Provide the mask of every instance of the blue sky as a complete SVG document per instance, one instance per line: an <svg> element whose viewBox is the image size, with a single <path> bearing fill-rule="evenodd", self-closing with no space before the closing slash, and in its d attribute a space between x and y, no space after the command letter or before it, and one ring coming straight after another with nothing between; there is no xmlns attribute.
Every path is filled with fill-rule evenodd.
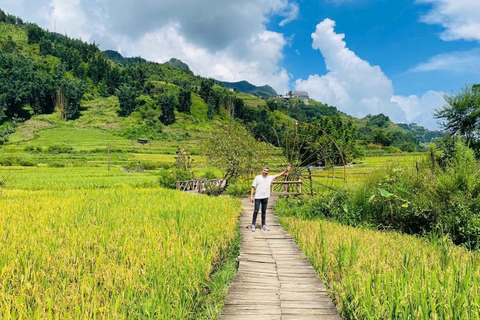
<svg viewBox="0 0 480 320"><path fill-rule="evenodd" d="M420 18L432 10L432 4L424 4L409 0L347 1L336 4L329 1L298 1L300 12L296 20L282 27L278 25L283 17L273 17L268 26L269 30L283 33L292 38L290 46L286 46L283 66L293 74L293 78L306 78L313 73L326 73L325 65L319 61L319 52L312 49L310 35L315 29L315 25L327 18L336 21L336 33L345 33L345 40L349 49L371 64L380 66L385 75L393 81L396 95L420 95L429 90L442 91L449 93L456 93L467 83L479 82L478 75L459 72L408 72L417 65L438 54L469 50L480 47L478 42L461 40L453 41L443 41L439 35L445 29L440 25L433 25L422 22Z"/></svg>
<svg viewBox="0 0 480 320"><path fill-rule="evenodd" d="M433 110L444 105L444 94L455 94L467 83L480 83L480 0L200 0L163 0L149 1L113 0L1 0L0 8L47 29L99 44L101 49L114 49L126 56L141 56L151 61L164 62L174 57L186 62L196 74L226 81L246 80L256 85L270 84L279 94L292 90L305 90L315 100L335 106L340 110L357 117L382 112L396 122L415 122L432 129L439 128L432 114Z"/></svg>

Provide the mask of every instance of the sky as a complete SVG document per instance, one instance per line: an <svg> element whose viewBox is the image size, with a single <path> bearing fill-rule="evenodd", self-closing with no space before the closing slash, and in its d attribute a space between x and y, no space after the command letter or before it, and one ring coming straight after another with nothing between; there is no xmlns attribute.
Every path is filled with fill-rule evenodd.
<svg viewBox="0 0 480 320"><path fill-rule="evenodd" d="M188 64L195 74L230 82L244 80L259 86L269 84L281 95L293 89L307 91L311 98L327 104L355 117L381 113L388 115L395 122L417 123L431 129L441 129L433 115L434 110L445 105L444 94L457 94L466 84L480 83L480 0L200 0L154 0L142 1L120 0L0 0L0 9L46 29L98 44L101 50L116 50L125 56L140 56L151 61L164 62L174 57Z"/></svg>

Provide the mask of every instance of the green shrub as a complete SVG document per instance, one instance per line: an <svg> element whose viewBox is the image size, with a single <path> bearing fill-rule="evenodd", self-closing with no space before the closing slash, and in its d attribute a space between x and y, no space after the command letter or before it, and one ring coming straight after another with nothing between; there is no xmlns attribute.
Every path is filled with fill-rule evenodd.
<svg viewBox="0 0 480 320"><path fill-rule="evenodd" d="M12 166L16 164L18 159L10 157L6 157L4 158L0 158L0 165L5 166Z"/></svg>
<svg viewBox="0 0 480 320"><path fill-rule="evenodd" d="M29 159L23 159L19 161L19 165L22 166L29 167L36 166L36 164L33 160Z"/></svg>
<svg viewBox="0 0 480 320"><path fill-rule="evenodd" d="M65 163L59 162L50 162L49 164L48 162L48 167L52 167L57 168L65 167Z"/></svg>
<svg viewBox="0 0 480 320"><path fill-rule="evenodd" d="M34 147L36 146L26 146L24 149L24 151L32 153L39 153L43 152L43 150L40 146Z"/></svg>
<svg viewBox="0 0 480 320"><path fill-rule="evenodd" d="M165 188L175 189L176 187L176 182L179 181L184 181L193 179L193 175L189 172L184 170L177 169L175 168L171 170L170 171L162 168L159 172L159 176L158 180L160 185L161 186Z"/></svg>
<svg viewBox="0 0 480 320"><path fill-rule="evenodd" d="M141 168L144 170L154 170L160 168L168 169L169 167L169 165L161 162L144 161L142 162L141 163Z"/></svg>
<svg viewBox="0 0 480 320"><path fill-rule="evenodd" d="M205 179L215 179L216 177L214 171L210 169L208 169L204 172L203 177Z"/></svg>
<svg viewBox="0 0 480 320"><path fill-rule="evenodd" d="M72 153L73 149L73 147L64 145L52 145L54 146L49 146L46 151L48 153L53 154L68 153Z"/></svg>
<svg viewBox="0 0 480 320"><path fill-rule="evenodd" d="M352 190L333 192L325 197L308 200L288 200L284 211L289 212L288 207L290 202L298 207L290 212L305 219L326 218L350 225L368 225L376 228L396 230L411 234L445 233L456 244L462 244L471 249L480 249L480 173L473 150L469 149L462 140L457 140L448 158L440 157L433 160L436 164L431 166L431 156L411 167L398 167L392 166L370 175L356 188Z"/></svg>

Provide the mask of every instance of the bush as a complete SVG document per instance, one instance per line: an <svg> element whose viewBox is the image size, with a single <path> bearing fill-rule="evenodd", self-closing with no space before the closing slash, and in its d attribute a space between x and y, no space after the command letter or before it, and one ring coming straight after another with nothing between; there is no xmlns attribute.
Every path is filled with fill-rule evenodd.
<svg viewBox="0 0 480 320"><path fill-rule="evenodd" d="M227 195L236 196L243 196L250 195L251 185L251 181L241 182L237 181L228 185L227 189L225 191Z"/></svg>
<svg viewBox="0 0 480 320"><path fill-rule="evenodd" d="M159 172L159 181L158 179L160 186L161 186L165 188L175 189L176 187L176 182L179 181L184 181L193 179L193 174L187 171L174 168L170 171L165 169L161 169Z"/></svg>
<svg viewBox="0 0 480 320"><path fill-rule="evenodd" d="M2 137L0 137L0 145L3 145L5 143L5 139Z"/></svg>
<svg viewBox="0 0 480 320"><path fill-rule="evenodd" d="M203 177L205 179L215 179L216 177L214 171L210 169L208 169L204 172Z"/></svg>
<svg viewBox="0 0 480 320"><path fill-rule="evenodd" d="M437 165L432 166L430 156L422 162L418 163L415 167L401 168L392 166L382 171L371 174L354 190L334 192L323 198L303 201L299 204L292 200L287 201L286 213L290 202L294 205L300 206L296 211L292 209L291 213L306 219L325 218L351 225L359 224L373 226L377 228L396 230L411 234L442 233L451 238L454 243L464 245L470 249L480 249L480 173L473 150L469 149L462 140L457 140L453 150L448 157L441 157L433 160Z"/></svg>
<svg viewBox="0 0 480 320"><path fill-rule="evenodd" d="M57 168L65 167L65 163L59 162L50 162L52 163L48 163L48 167L52 167Z"/></svg>
<svg viewBox="0 0 480 320"><path fill-rule="evenodd" d="M73 149L73 147L64 145L56 145L52 146L49 146L46 151L48 153L53 154L68 153L72 153Z"/></svg>
<svg viewBox="0 0 480 320"><path fill-rule="evenodd" d="M36 164L33 160L27 159L22 159L21 161L20 159L19 165L22 166L29 167L36 166Z"/></svg>
<svg viewBox="0 0 480 320"><path fill-rule="evenodd" d="M144 170L154 170L163 167L163 164L158 162L144 161L145 162L141 162L141 168Z"/></svg>
<svg viewBox="0 0 480 320"><path fill-rule="evenodd" d="M12 166L16 163L17 163L16 159L9 157L5 157L7 158L0 158L0 165L3 166Z"/></svg>
<svg viewBox="0 0 480 320"><path fill-rule="evenodd" d="M34 147L36 146L26 146L24 149L24 151L32 153L39 153L43 152L43 150L40 146Z"/></svg>

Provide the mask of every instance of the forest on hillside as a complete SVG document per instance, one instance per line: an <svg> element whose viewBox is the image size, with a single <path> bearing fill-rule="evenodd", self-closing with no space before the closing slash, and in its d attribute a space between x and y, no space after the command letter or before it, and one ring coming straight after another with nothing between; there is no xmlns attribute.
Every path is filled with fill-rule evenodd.
<svg viewBox="0 0 480 320"><path fill-rule="evenodd" d="M443 134L432 132L418 126L394 125L388 117L383 115L369 116L365 119L356 119L340 112L333 106L329 106L313 100L269 98L261 87L256 87L244 82L238 84L258 91L261 97L253 105L249 100L250 96L229 90L213 79L209 79L196 75L181 60L173 59L164 64L147 61L141 57L127 58L112 50L100 51L97 45L45 30L32 23L26 23L21 19L0 11L0 114L0 142L8 141L8 136L14 131L17 124L36 115L56 113L65 121L77 119L84 102L113 96L118 99L118 116L129 117L134 112L142 117L135 127L123 132L124 136L132 138L137 135L158 139L163 127L170 125L176 121L175 113L191 114L192 95L199 98L207 107L207 119L198 120L219 120L234 119L242 122L256 139L276 145L296 120L324 127L324 131L336 139L341 140L345 157L350 160L361 157L365 154L423 150L421 143L429 143Z"/></svg>

